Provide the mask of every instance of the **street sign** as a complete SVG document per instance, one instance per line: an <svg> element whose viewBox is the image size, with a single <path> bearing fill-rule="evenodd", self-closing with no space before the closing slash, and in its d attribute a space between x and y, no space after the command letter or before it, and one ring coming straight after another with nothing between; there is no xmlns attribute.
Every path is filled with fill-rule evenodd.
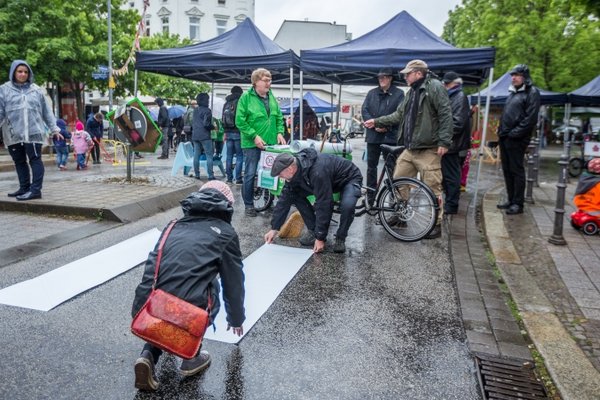
<svg viewBox="0 0 600 400"><path fill-rule="evenodd" d="M108 68L107 66L99 65L96 70L92 72L92 78L98 80L104 80L108 79Z"/></svg>

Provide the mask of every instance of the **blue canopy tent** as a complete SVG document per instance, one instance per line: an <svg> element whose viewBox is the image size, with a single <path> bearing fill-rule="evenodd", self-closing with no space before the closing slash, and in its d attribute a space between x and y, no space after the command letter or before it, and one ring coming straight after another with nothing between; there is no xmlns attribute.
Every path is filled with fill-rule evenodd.
<svg viewBox="0 0 600 400"><path fill-rule="evenodd" d="M303 97L308 103L311 108L317 113L324 113L333 112L337 111L337 107L331 103L324 100L316 96L311 92L306 92ZM291 112L290 110L289 99L280 103L280 108L283 114L288 114ZM294 99L292 112L296 110L299 105L299 99Z"/></svg>
<svg viewBox="0 0 600 400"><path fill-rule="evenodd" d="M600 105L600 75L595 78L583 86L573 91L568 94L569 102L574 105L579 106L596 106Z"/></svg>
<svg viewBox="0 0 600 400"><path fill-rule="evenodd" d="M431 70L440 75L450 70L456 71L467 85L479 85L485 80L494 64L495 49L490 47L486 48L460 49L451 45L435 35L404 10L380 27L354 40L337 45L319 49L301 51L301 69L308 74L330 80L338 84L375 85L375 74L382 68L390 68L402 69L411 59L422 59L427 63Z"/></svg>
<svg viewBox="0 0 600 400"><path fill-rule="evenodd" d="M508 97L509 93L508 89L511 85L511 75L507 72L495 81L487 88L479 92L469 96L469 100L471 105L479 103L485 104L489 92L491 105L504 105ZM549 91L538 88L540 92L541 104L548 105L563 105L568 102L567 94Z"/></svg>
<svg viewBox="0 0 600 400"><path fill-rule="evenodd" d="M270 39L259 30L250 19L246 18L243 22L233 29L208 41L184 47L144 51L137 52L135 68L139 70L212 83L249 83L252 71L260 67L269 69L273 76L273 83L290 83L290 74L295 75L299 71L300 61L298 56L291 50L285 50ZM320 83L324 80L313 81Z"/></svg>

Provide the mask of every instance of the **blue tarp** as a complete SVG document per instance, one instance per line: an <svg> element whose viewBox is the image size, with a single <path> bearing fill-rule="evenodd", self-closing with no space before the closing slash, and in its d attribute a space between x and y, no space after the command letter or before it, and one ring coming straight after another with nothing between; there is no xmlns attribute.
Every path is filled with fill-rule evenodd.
<svg viewBox="0 0 600 400"><path fill-rule="evenodd" d="M337 111L337 106L331 104L331 103L321 99L313 94L312 92L306 92L303 97L308 103L311 108L317 113L326 113L333 112ZM279 103L282 114L290 114L289 99L284 100ZM296 97L293 104L293 110L296 111L299 105L299 101Z"/></svg>
<svg viewBox="0 0 600 400"><path fill-rule="evenodd" d="M456 48L435 35L416 20L407 11L402 11L382 26L354 40L341 44L319 49L301 51L301 69L312 75L326 78L338 83L365 85L377 85L375 74L382 68L402 69L412 59L423 59L433 71L440 75L450 70L457 72L468 85L480 85L489 74L489 68L494 66L495 51L493 47L465 49Z"/></svg>
<svg viewBox="0 0 600 400"><path fill-rule="evenodd" d="M486 88L478 93L468 96L471 105L477 104L478 100L478 96L480 96L480 101L482 105L486 105L487 94L491 89L490 98L490 105L504 105L508 97L509 93L508 89L511 85L511 75L507 72L491 84L490 88ZM546 105L562 105L568 102L566 94L549 91L538 88L540 92L541 104Z"/></svg>
<svg viewBox="0 0 600 400"><path fill-rule="evenodd" d="M596 106L600 106L600 76L598 76L583 86L573 91L568 94L569 100L570 103L577 106L588 106L592 105Z"/></svg>
<svg viewBox="0 0 600 400"><path fill-rule="evenodd" d="M254 69L261 67L269 69L273 76L274 83L289 83L290 66L294 68L296 76L299 70L299 57L291 50L284 49L271 40L258 29L250 19L246 18L243 22L233 29L205 42L184 47L137 52L135 69L205 82L240 83L249 83L251 74Z"/></svg>

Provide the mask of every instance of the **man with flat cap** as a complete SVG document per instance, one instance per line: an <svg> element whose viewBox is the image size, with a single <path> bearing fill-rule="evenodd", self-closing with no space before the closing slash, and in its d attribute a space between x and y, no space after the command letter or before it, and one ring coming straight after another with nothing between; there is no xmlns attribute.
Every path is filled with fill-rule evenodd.
<svg viewBox="0 0 600 400"><path fill-rule="evenodd" d="M442 187L441 157L449 150L452 140L452 112L447 91L439 80L433 78L429 72L428 66L424 61L416 59L409 62L401 72L410 88L402 102L394 113L365 121L365 127L370 128L396 124L400 124L399 132L400 136L399 143L404 145L405 149L397 160L394 172L394 178L403 176L414 177L419 174L421 178L432 190L438 199L441 199ZM431 233L427 235L425 239L432 239L441 237L441 211L437 222Z"/></svg>
<svg viewBox="0 0 600 400"><path fill-rule="evenodd" d="M377 76L379 86L369 91L362 105L362 115L363 121L393 113L402 101L404 97L404 92L392 84L393 80L393 72L391 68L385 68L380 70ZM375 188L377 183L377 167L382 153L385 161L388 152L381 150L381 144L396 145L398 132L398 124L376 127L367 129L365 140L367 144L367 161L366 184L368 187ZM375 199L376 191L367 191L367 200L372 205ZM393 163L390 168L394 168Z"/></svg>
<svg viewBox="0 0 600 400"><path fill-rule="evenodd" d="M282 153L276 157L271 170L271 175L280 177L286 181L273 213L271 221L271 230L265 234L265 243L272 243L286 219L292 205L298 209L308 230L299 239L300 244L304 246L312 246L315 253L323 252L333 212L333 193L340 193L340 220L333 249L337 254L346 252L345 242L351 223L353 222L356 204L361 195L362 177L359 168L350 161L336 155L319 153L314 148L307 148L295 154ZM315 195L315 201L312 205L306 198L311 195Z"/></svg>

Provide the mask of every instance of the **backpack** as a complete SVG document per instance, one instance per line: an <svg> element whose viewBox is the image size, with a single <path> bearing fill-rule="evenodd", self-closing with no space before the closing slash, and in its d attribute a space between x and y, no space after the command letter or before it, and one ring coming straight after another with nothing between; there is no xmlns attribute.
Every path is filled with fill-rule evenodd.
<svg viewBox="0 0 600 400"><path fill-rule="evenodd" d="M239 99L238 98L230 100L225 103L223 107L222 118L222 124L225 129L235 129L236 127L235 121L237 105Z"/></svg>

